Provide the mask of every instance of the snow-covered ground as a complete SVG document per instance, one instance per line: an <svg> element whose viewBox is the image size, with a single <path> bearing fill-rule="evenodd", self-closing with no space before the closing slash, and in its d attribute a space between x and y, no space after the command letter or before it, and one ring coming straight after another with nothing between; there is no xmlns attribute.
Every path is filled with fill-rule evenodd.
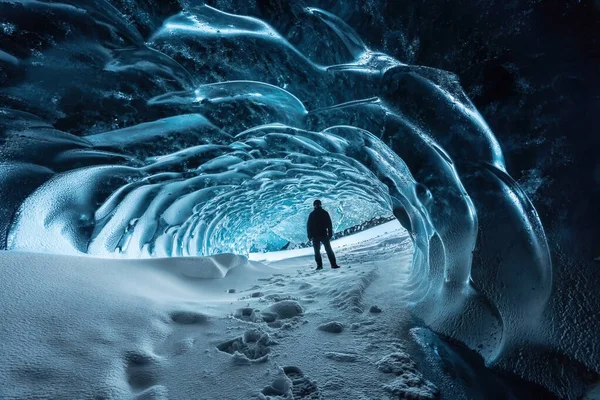
<svg viewBox="0 0 600 400"><path fill-rule="evenodd" d="M0 398L41 399L356 399L505 398L512 390L482 366L474 367L452 347L424 328L411 315L403 296L413 248L403 230L390 224L391 228L360 234L359 239L336 246L341 270L327 269L315 272L312 254L291 258L273 257L279 261L262 264L239 256L223 255L208 258L117 260L12 252L0 252L1 277L0 300ZM486 390L501 397L481 396Z"/></svg>
<svg viewBox="0 0 600 400"><path fill-rule="evenodd" d="M353 248L360 247L365 243L375 240L377 243L390 237L405 236L405 229L395 220L359 232L337 239L331 242L334 252L344 251L348 248ZM313 256L313 247L307 248L303 248L264 253L251 253L248 258L253 261L271 262L305 256Z"/></svg>

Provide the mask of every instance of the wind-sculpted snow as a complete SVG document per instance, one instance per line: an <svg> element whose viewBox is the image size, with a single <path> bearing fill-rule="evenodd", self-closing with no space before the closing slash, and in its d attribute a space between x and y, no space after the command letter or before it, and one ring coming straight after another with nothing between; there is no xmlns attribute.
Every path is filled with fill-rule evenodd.
<svg viewBox="0 0 600 400"><path fill-rule="evenodd" d="M1 106L0 191L3 200L0 233L6 249L116 257L167 257L278 250L287 244L305 242L305 219L313 199L320 197L333 216L336 232L392 212L412 236L415 250L410 284L414 303L431 326L466 342L492 361L534 337L536 324L550 294L552 271L544 230L529 199L506 172L502 151L492 132L450 72L406 64L368 48L351 27L331 13L312 7L297 15L296 28L279 32L266 22L246 16L227 13L205 5L174 6L167 16L128 2L88 1L57 3L30 1L0 2L0 102Z"/></svg>

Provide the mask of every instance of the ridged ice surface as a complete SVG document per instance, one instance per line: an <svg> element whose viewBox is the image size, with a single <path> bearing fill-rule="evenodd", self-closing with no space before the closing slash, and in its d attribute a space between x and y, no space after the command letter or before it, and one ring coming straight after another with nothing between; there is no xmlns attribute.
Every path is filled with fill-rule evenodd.
<svg viewBox="0 0 600 400"><path fill-rule="evenodd" d="M415 246L411 283L416 304L428 311L426 322L478 349L490 361L531 333L550 293L552 273L545 235L535 209L505 168L502 152L492 132L462 90L455 76L449 72L407 64L367 47L353 29L335 15L317 8L304 8L293 25L275 28L263 21L200 4L144 8L133 2L91 0L58 2L16 1L0 3L0 193L3 203L0 219L0 238L7 249L117 257L162 257L277 250L289 243L305 242L305 219L313 199L321 197L339 231L375 217L394 214L411 235Z"/></svg>

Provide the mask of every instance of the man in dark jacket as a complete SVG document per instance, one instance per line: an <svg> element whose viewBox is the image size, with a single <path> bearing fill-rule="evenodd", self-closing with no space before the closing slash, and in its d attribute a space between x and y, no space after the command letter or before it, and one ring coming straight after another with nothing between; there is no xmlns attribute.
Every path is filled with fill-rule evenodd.
<svg viewBox="0 0 600 400"><path fill-rule="evenodd" d="M335 256L331 247L330 240L333 234L332 226L332 222L328 212L321 208L321 200L315 200L313 204L314 209L309 216L307 224L307 232L308 238L312 241L315 255L315 260L317 264L317 270L322 270L322 258L320 253L321 243L324 245L326 252L332 268L339 268L336 262Z"/></svg>

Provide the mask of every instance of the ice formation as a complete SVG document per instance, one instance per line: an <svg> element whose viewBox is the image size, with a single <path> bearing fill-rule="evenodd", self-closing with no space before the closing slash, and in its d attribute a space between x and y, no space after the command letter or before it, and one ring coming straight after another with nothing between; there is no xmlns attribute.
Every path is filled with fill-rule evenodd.
<svg viewBox="0 0 600 400"><path fill-rule="evenodd" d="M368 48L350 26L334 15L317 8L306 8L297 16L300 33L276 28L256 18L227 13L203 4L159 9L165 15L145 15L131 3L92 0L55 2L17 1L0 4L1 19L12 22L14 29L0 33L0 133L0 194L4 200L0 216L0 238L5 249L129 258L168 257L270 251L305 241L304 219L317 196L332 213L337 231L379 216L394 215L410 233L415 249L411 273L411 300L429 325L478 349L489 363L498 361L531 337L551 291L552 268L543 227L530 200L506 171L500 145L451 72L404 63ZM32 24L43 23L45 29L36 35Z"/></svg>

